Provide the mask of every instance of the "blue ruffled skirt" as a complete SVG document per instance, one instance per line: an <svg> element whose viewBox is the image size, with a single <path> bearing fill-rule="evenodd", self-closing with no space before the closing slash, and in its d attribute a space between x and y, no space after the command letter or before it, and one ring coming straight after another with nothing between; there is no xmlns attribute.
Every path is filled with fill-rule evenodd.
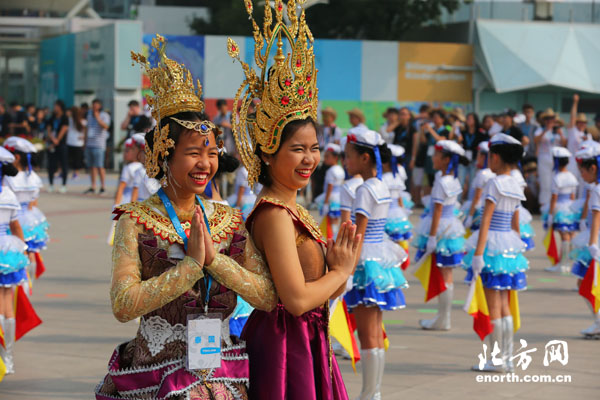
<svg viewBox="0 0 600 400"><path fill-rule="evenodd" d="M0 286L12 286L20 284L27 279L26 268L29 264L29 259L25 253L27 245L17 237L10 235L6 235L4 236L0 236Z"/></svg>
<svg viewBox="0 0 600 400"><path fill-rule="evenodd" d="M528 261L523 254L526 248L519 235L514 231L505 232L495 231L488 231L488 236L485 249L483 255L484 263L484 267L481 273L482 282L484 287L497 290L523 290L527 288L527 283L525 271L530 267ZM465 283L470 283L473 278L473 274L471 266L480 231L477 231L467 240L466 247L468 251L463 261L463 267L467 272L465 279Z"/></svg>
<svg viewBox="0 0 600 400"><path fill-rule="evenodd" d="M49 225L43 213L36 207L31 210L25 210L18 218L20 224L22 228L25 241L28 247L27 251L32 252L39 252L46 248L49 238L48 231Z"/></svg>
<svg viewBox="0 0 600 400"><path fill-rule="evenodd" d="M588 247L590 236L590 232L589 227L577 234L573 239L571 243L573 248L569 255L574 262L571 269L571 273L579 278L583 279L587 272L588 266L592 258L589 252Z"/></svg>
<svg viewBox="0 0 600 400"><path fill-rule="evenodd" d="M400 241L409 240L412 236L413 225L409 220L406 210L398 206L390 207L390 208L385 226L385 232L390 238L392 240L396 242Z"/></svg>
<svg viewBox="0 0 600 400"><path fill-rule="evenodd" d="M407 254L400 246L388 239L384 239L381 243L364 243L361 258L358 264L353 277L353 287L344 297L349 308L353 308L359 305L376 306L383 310L392 310L404 308L406 304L402 290L408 287L408 283L403 275L400 265L406 260Z"/></svg>
<svg viewBox="0 0 600 400"><path fill-rule="evenodd" d="M573 201L564 201L556 203L553 221L553 229L560 232L573 232L579 230L579 221L581 216L581 212L577 212L573 210ZM542 217L544 229L548 230L548 219L549 213L548 206L544 208Z"/></svg>

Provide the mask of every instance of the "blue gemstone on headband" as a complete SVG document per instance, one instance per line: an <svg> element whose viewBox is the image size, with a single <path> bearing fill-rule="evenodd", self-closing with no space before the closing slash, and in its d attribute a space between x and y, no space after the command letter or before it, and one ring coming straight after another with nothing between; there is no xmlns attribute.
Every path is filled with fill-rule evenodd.
<svg viewBox="0 0 600 400"><path fill-rule="evenodd" d="M202 124L201 127L201 128L203 131L207 131L208 129L206 125Z"/></svg>
<svg viewBox="0 0 600 400"><path fill-rule="evenodd" d="M207 138L205 142L205 146L208 146L209 144L209 139Z"/></svg>

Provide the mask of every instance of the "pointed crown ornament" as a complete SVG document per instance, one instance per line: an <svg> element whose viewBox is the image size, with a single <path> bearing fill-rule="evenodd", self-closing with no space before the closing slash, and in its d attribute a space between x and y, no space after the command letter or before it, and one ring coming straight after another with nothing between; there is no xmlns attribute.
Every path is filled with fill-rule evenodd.
<svg viewBox="0 0 600 400"><path fill-rule="evenodd" d="M150 178L156 177L162 168L164 173L160 183L165 186L167 181L166 158L169 154L169 149L174 147L175 143L169 136L169 125L160 128L161 118L169 117L182 112L203 112L204 104L201 99L202 93L202 87L198 79L194 85L192 74L184 65L168 58L166 54L166 39L158 33L151 43L152 49L158 52L158 65L153 68L145 56L131 51L131 59L143 68L149 79L154 97L147 95L146 99L151 109L152 116L157 122L153 135L153 146L145 145L145 165L147 173ZM210 121L185 121L175 118L171 119L185 128L195 130L206 137L213 130L216 136L222 132ZM217 140L219 147L223 144ZM163 166L159 165L162 158Z"/></svg>
<svg viewBox="0 0 600 400"><path fill-rule="evenodd" d="M287 18L290 23L289 27L283 20L284 5L281 0L275 0L275 22L274 27L270 0L265 1L263 29L261 30L252 16L253 5L251 0L243 0L253 26L254 48L254 59L259 71L260 76L246 63L241 60L239 54L239 47L235 41L228 37L227 49L230 56L239 61L246 76L235 96L233 109L232 128L239 154L249 174L248 179L250 186L257 182L261 167L260 159L255 153L257 146L265 154L273 154L278 150L283 129L289 122L306 119L310 117L317 121L318 93L316 82L316 70L312 43L314 39L306 23L304 9L297 15L296 0L288 0L287 5ZM259 99L255 115L249 115L249 109L254 103L254 99ZM291 53L283 54L284 40L289 46ZM268 57L275 50L272 63ZM303 4L305 0L298 0L299 5Z"/></svg>

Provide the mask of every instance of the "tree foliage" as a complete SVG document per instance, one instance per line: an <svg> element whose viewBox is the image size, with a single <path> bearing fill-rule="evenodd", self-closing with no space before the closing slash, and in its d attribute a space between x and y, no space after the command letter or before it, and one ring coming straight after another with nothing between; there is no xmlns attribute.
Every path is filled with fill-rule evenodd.
<svg viewBox="0 0 600 400"><path fill-rule="evenodd" d="M306 10L309 25L315 37L320 38L377 40L401 40L404 34L427 23L438 24L443 11L452 12L458 8L460 0L329 0L329 4L318 4ZM210 22L196 17L190 24L191 29L198 34L229 35L249 35L251 26L246 13L242 0L220 0L207 2L206 6L210 9ZM262 7L255 1L255 17L258 22L262 21Z"/></svg>

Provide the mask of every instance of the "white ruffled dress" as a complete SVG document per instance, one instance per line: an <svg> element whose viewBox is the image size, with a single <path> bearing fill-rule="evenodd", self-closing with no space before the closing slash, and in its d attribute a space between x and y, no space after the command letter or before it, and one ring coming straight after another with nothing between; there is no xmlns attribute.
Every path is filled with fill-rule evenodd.
<svg viewBox="0 0 600 400"><path fill-rule="evenodd" d="M21 208L17 198L10 188L6 187L1 187L0 198L0 287L7 287L16 286L27 280L26 268L29 263L29 259L25 253L27 246L22 240L15 236L10 234L9 224L18 219L18 212Z"/></svg>
<svg viewBox="0 0 600 400"><path fill-rule="evenodd" d="M519 206L519 222L520 232L521 238L526 245L527 246L526 250L529 251L535 249L535 243L534 241L535 233L531 224L533 218L530 212L520 203ZM523 190L527 187L527 183L519 169L512 169L511 172L511 176L515 179L517 183Z"/></svg>
<svg viewBox="0 0 600 400"><path fill-rule="evenodd" d="M406 189L405 181L402 178L400 173L394 174L391 172L387 172L383 174L383 181L387 186L390 193L391 201L387 221L385 227L385 231L390 238L395 242L404 241L411 239L413 226L409 220L410 210L400 206L399 199L403 198L403 205L404 203L404 199L402 196Z"/></svg>
<svg viewBox="0 0 600 400"><path fill-rule="evenodd" d="M496 176L489 168L484 168L477 171L476 175L471 184L468 195L468 200L461 205L461 216L467 217L474 197L475 191L477 189L483 190L489 181L491 179ZM472 219L472 224L470 228L471 231L475 231L479 229L484 205L483 192L475 206L474 213Z"/></svg>
<svg viewBox="0 0 600 400"><path fill-rule="evenodd" d="M430 203L427 211L422 215L420 223L417 229L417 236L411 245L417 249L416 258L418 260L425 254L428 239L432 222L433 209L435 204L442 204L443 208L436 235L437 239L437 245L435 254L438 267L456 267L461 265L465 250L464 251L465 239L464 240L465 231L464 227L458 216L458 197L462 192L462 187L458 179L452 175L438 175L435 180L430 199Z"/></svg>
<svg viewBox="0 0 600 400"><path fill-rule="evenodd" d="M405 301L402 289L407 288L408 284L402 273L400 266L408 257L405 251L397 244L387 238L384 231L391 199L387 186L377 178L370 178L357 188L352 213L355 217L360 214L368 218L367 226L363 242L361 255L353 277L352 289L344 296L348 307L353 308L359 305L376 306L383 310L392 310L405 307Z"/></svg>
<svg viewBox="0 0 600 400"><path fill-rule="evenodd" d="M572 198L576 192L579 183L575 175L568 171L555 173L552 180L551 191L551 195L557 195L557 201L555 205L553 221L553 229L560 232L573 232L579 230L579 220L581 214L576 212L573 208L574 201ZM544 228L548 230L549 204L542 209Z"/></svg>
<svg viewBox="0 0 600 400"><path fill-rule="evenodd" d="M321 194L315 198L315 202L321 210L324 205L326 195L329 185L332 184L332 191L329 198L328 205L328 211L327 215L332 218L339 218L341 214L340 204L341 188L344 183L345 175L344 169L338 165L333 165L326 171L323 190Z"/></svg>
<svg viewBox="0 0 600 400"><path fill-rule="evenodd" d="M586 222L586 227L573 238L571 243L573 249L570 254L570 258L574 260L574 263L571 269L571 273L579 278L583 279L588 269L589 264L592 258L588 248L590 236L590 228L593 215L593 211L600 211L600 187L599 183L589 187L590 193L590 197L588 203L588 210Z"/></svg>
<svg viewBox="0 0 600 400"><path fill-rule="evenodd" d="M49 239L48 231L49 225L45 216L38 208L34 206L30 208L30 204L38 198L40 190L43 186L41 178L33 171L20 171L15 177L5 177L4 182L15 194L20 205L18 213L18 217L29 252L39 253L41 250L45 249Z"/></svg>
<svg viewBox="0 0 600 400"><path fill-rule="evenodd" d="M523 191L514 178L509 175L502 175L492 178L487 184L482 197L495 203L495 207L491 220L485 248L483 255L485 265L480 275L485 288L500 290L524 290L527 285L525 272L528 268L528 261L523 254L526 250L526 245L517 232L512 229L512 220L514 212L519 209L520 204L525 198ZM463 266L467 271L465 282L471 282L473 275L471 265L479 237L479 229L466 241L467 254L463 261Z"/></svg>

